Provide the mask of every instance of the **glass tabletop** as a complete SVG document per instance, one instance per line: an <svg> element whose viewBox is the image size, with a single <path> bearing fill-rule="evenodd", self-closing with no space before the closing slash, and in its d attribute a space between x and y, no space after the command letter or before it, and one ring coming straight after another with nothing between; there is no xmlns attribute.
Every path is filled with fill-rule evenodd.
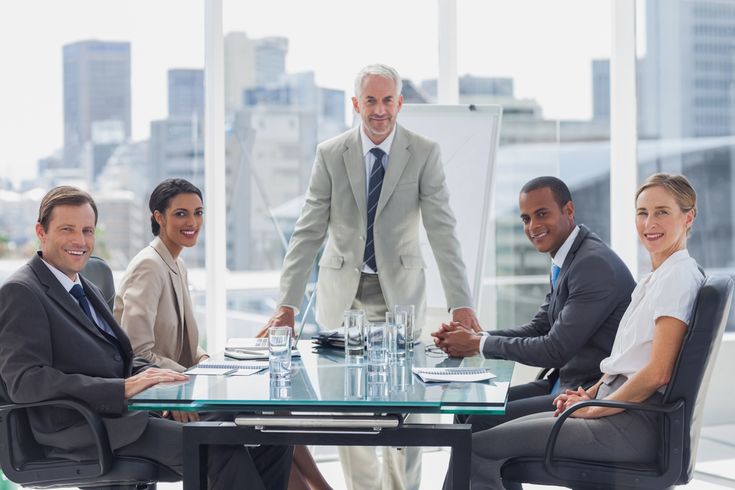
<svg viewBox="0 0 735 490"><path fill-rule="evenodd" d="M347 363L342 350L329 348L317 348L308 341L300 341L298 346L301 356L293 358L290 382L277 384L272 382L268 370L248 376L191 375L186 382L157 385L131 398L128 403L131 410L217 410L264 411L287 410L306 412L459 413L503 414L514 365L511 361L485 359L481 356L465 358L450 358L419 343L412 355L403 360L390 362L385 378L378 381L368 374L367 363ZM496 378L481 382L424 383L412 372L412 367L482 367L493 373ZM212 357L223 362L225 357L220 355Z"/></svg>

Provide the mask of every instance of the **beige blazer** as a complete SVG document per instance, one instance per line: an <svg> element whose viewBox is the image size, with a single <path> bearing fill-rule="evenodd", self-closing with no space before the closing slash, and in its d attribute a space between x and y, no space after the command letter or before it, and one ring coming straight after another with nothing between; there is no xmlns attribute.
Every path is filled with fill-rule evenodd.
<svg viewBox="0 0 735 490"><path fill-rule="evenodd" d="M455 230L455 218L449 206L449 195L437 144L398 125L391 149L376 214L373 233L380 283L387 305L414 304L417 309L417 327L423 326L425 309L425 264L419 247L419 223L422 218L439 270L448 308L474 306ZM319 145L317 151L304 206L289 244L282 271L280 304L300 306L312 264L321 245L328 238L320 263L317 288L317 321L326 328L336 328L341 324L343 312L350 307L356 295L363 263L367 220L366 177L359 128L355 128Z"/></svg>
<svg viewBox="0 0 735 490"><path fill-rule="evenodd" d="M164 243L157 237L131 260L116 295L114 306L114 317L129 336L135 354L163 368L182 371L198 362L205 352L198 344L198 329L188 288L187 272L182 259L174 260Z"/></svg>

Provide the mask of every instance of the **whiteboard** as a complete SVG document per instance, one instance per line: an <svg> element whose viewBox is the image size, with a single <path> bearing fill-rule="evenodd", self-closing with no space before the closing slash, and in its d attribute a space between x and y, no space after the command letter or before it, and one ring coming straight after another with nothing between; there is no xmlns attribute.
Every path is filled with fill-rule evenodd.
<svg viewBox="0 0 735 490"><path fill-rule="evenodd" d="M450 105L404 104L398 116L399 124L434 141L439 144L450 195L450 205L457 220L456 233L459 239L475 307L479 308L484 261L488 230L491 198L490 194L493 184L496 153L499 138L502 109L499 105ZM423 226L421 226L420 244L423 256L427 264L427 307L446 308L446 298L443 291L437 266Z"/></svg>

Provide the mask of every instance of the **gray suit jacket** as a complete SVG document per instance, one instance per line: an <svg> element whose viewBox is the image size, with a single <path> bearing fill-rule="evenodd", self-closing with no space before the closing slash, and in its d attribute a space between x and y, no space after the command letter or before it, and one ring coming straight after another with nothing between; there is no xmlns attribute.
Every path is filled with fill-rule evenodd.
<svg viewBox="0 0 735 490"><path fill-rule="evenodd" d="M419 246L419 223L422 218L439 269L448 307L473 306L466 274L454 228L456 220L449 206L449 196L437 144L398 125L391 149L374 223L374 243L380 283L387 305L415 304L417 312L417 327L423 325L425 306L425 266ZM324 239L328 238L319 266L317 320L327 328L337 328L341 323L344 310L349 309L356 295L363 263L367 222L366 178L359 128L355 128L319 145L303 209L290 242L283 266L280 304L300 306L312 264Z"/></svg>
<svg viewBox="0 0 735 490"><path fill-rule="evenodd" d="M21 403L41 401L57 398L71 398L84 401L95 411L102 415L113 450L135 441L145 431L148 421L147 412L127 412L123 379L149 366L145 361L134 359L131 346L124 332L117 324L97 288L82 277L82 282L86 295L98 314L102 316L115 333L117 340L103 334L85 315L76 301L63 287L37 254L10 277L0 289L0 377L5 384L11 401ZM68 456L81 458L94 456L91 433L80 415L74 411L56 407L32 409L29 414L29 420L35 437L39 443L59 449Z"/></svg>
<svg viewBox="0 0 735 490"><path fill-rule="evenodd" d="M483 348L483 354L487 357L508 359L539 367L560 368L561 387L575 389L596 380L601 375L599 365L601 361L610 354L619 323L629 303L635 282L629 270L618 256L596 235L580 224L580 231L572 245L561 270L556 289L549 292L535 317L528 324L505 330L492 331Z"/></svg>

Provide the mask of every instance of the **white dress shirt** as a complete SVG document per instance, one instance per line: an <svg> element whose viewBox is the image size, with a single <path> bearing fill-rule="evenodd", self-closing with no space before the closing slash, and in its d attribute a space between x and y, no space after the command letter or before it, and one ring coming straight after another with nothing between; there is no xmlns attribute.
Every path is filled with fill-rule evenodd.
<svg viewBox="0 0 735 490"><path fill-rule="evenodd" d="M638 283L631 296L631 302L621 320L613 345L611 355L601 361L600 368L602 373L613 375L621 374L629 378L640 370L650 361L656 320L661 317L673 317L689 325L693 307L697 294L704 281L704 277L700 271L695 260L691 258L686 249L676 252L666 259L657 269L643 277ZM664 392L665 386L658 390Z"/></svg>

